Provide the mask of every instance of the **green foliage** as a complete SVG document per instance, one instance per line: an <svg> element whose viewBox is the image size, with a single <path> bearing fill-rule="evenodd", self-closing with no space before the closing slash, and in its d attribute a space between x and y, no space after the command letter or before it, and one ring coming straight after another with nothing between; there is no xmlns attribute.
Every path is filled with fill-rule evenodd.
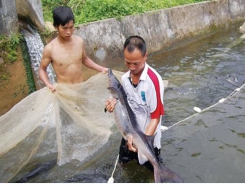
<svg viewBox="0 0 245 184"><path fill-rule="evenodd" d="M50 40L54 37L54 33L51 31L45 28L45 30L41 32L40 33L41 38L44 44L48 42L48 40Z"/></svg>
<svg viewBox="0 0 245 184"><path fill-rule="evenodd" d="M9 39L8 46L15 48L17 48L20 42L20 35L16 34L11 34Z"/></svg>
<svg viewBox="0 0 245 184"><path fill-rule="evenodd" d="M65 5L70 7L73 11L75 16L76 24L78 24L111 18L118 18L129 15L143 13L148 11L161 9L187 4L201 2L207 0L54 0L42 0L43 10L44 17L45 21L49 21L52 22L52 10L56 7L60 5Z"/></svg>
<svg viewBox="0 0 245 184"><path fill-rule="evenodd" d="M1 80L8 80L9 77L5 74L4 74L0 76Z"/></svg>
<svg viewBox="0 0 245 184"><path fill-rule="evenodd" d="M29 91L29 95L30 94L35 91L36 91L35 81L33 76L34 76L32 72L31 62L30 61L30 57L28 51L28 50L25 39L22 37L20 40L20 42L22 54L23 59L26 72L27 76L27 82Z"/></svg>
<svg viewBox="0 0 245 184"><path fill-rule="evenodd" d="M8 62L13 63L17 60L17 51L13 50L10 50L7 55L5 59L7 59Z"/></svg>
<svg viewBox="0 0 245 184"><path fill-rule="evenodd" d="M65 0L42 0L43 13L45 21L51 21L52 23L52 11L56 6L63 5L67 5L67 1Z"/></svg>
<svg viewBox="0 0 245 184"><path fill-rule="evenodd" d="M5 36L1 35L0 38L0 50L1 48L0 57L1 57L5 58L5 62L8 63L12 63L16 61L17 60L17 56L18 52L17 50L20 42L20 37L22 37L18 34L10 34L10 36Z"/></svg>

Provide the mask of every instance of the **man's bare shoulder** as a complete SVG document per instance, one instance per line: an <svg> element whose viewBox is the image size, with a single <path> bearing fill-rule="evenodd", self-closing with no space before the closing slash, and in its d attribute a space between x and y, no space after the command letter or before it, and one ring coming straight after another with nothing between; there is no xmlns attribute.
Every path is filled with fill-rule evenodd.
<svg viewBox="0 0 245 184"><path fill-rule="evenodd" d="M80 40L84 41L83 40L82 37L81 37L77 35L73 35L74 38Z"/></svg>
<svg viewBox="0 0 245 184"><path fill-rule="evenodd" d="M45 45L44 49L48 50L52 49L55 44L56 46L57 40L57 38L54 39L47 44Z"/></svg>
<svg viewBox="0 0 245 184"><path fill-rule="evenodd" d="M77 41L83 44L84 43L84 39L83 41L82 37L75 35L73 35L73 38Z"/></svg>

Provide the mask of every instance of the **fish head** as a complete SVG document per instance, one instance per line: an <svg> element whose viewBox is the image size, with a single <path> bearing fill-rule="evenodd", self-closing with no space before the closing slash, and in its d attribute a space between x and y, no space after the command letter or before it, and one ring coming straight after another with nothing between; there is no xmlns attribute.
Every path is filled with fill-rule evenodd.
<svg viewBox="0 0 245 184"><path fill-rule="evenodd" d="M111 93L113 97L117 99L118 97L118 93L122 88L122 86L119 80L116 78L111 69L108 69L108 88L107 88Z"/></svg>

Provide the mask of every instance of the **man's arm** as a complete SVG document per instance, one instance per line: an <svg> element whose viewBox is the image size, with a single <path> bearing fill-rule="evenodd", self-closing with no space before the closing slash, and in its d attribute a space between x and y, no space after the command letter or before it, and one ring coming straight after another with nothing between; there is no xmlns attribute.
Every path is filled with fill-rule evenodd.
<svg viewBox="0 0 245 184"><path fill-rule="evenodd" d="M152 134L153 136L155 132L158 125L160 121L160 118L155 118L157 119L151 119L151 120L146 130L145 134L151 136Z"/></svg>
<svg viewBox="0 0 245 184"><path fill-rule="evenodd" d="M90 59L86 54L84 47L84 42L82 42L83 46L82 49L83 47L82 56L82 63L87 67L95 70L99 72L106 73L108 72L108 68L103 67L97 64Z"/></svg>
<svg viewBox="0 0 245 184"><path fill-rule="evenodd" d="M93 69L99 72L106 73L108 72L108 68L103 67L99 65L94 62L88 57L86 56L87 57L83 58L83 64L89 68Z"/></svg>
<svg viewBox="0 0 245 184"><path fill-rule="evenodd" d="M43 51L43 56L40 64L39 71L38 70L40 80L42 80L45 85L54 92L55 91L55 87L50 83L48 76L47 71L46 71L48 66L51 62L51 58L49 49L47 48L49 47L45 47Z"/></svg>
<svg viewBox="0 0 245 184"><path fill-rule="evenodd" d="M145 134L149 136L155 135L154 134L155 132L159 122L160 122L160 118L156 118L158 119L151 119L151 120L146 130ZM129 150L135 152L137 152L137 149L134 147L133 142L133 138L132 136L128 136L127 139L127 145Z"/></svg>
<svg viewBox="0 0 245 184"><path fill-rule="evenodd" d="M163 103L161 97L164 91L162 80L162 79L157 77L157 76L152 73L151 73L153 84L152 88L155 89L153 93L153 90L149 90L149 101L151 112L150 116L151 118L150 122L147 127L146 130L145 134L148 135L154 135L155 132L160 121L161 116L164 115L164 108Z"/></svg>
<svg viewBox="0 0 245 184"><path fill-rule="evenodd" d="M160 121L161 115L165 114L164 113L164 110L161 98L161 87L159 83L155 83L156 87L152 86L156 89L155 93L150 93L152 95L146 95L149 96L150 107L151 105L152 109L156 109L150 114L151 118L151 119L147 127L146 126L145 134L149 136L155 135L154 134ZM131 140L127 142L127 143L129 150L134 151L135 153L135 149L133 146L132 141L132 137ZM153 89L151 88L150 88L148 89ZM152 90L150 91L152 92Z"/></svg>

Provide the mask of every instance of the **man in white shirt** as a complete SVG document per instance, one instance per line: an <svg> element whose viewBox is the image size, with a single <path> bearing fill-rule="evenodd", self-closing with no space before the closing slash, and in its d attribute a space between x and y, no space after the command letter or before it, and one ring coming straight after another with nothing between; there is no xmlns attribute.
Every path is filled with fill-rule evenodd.
<svg viewBox="0 0 245 184"><path fill-rule="evenodd" d="M155 136L153 145L155 150L155 154L161 163L160 155L161 143L161 118L164 114L163 97L164 89L163 82L161 77L156 70L151 67L146 63L147 57L147 53L146 44L143 38L139 36L131 36L124 42L124 57L125 63L129 70L122 77L122 85L126 93L128 102L131 108L134 112L136 116L139 126L144 133L149 136ZM126 140L122 139L119 152L119 163L122 164L134 159L138 160L137 153L137 149L133 146L132 141L133 137L130 137ZM106 103L106 108L108 112L113 112L116 103L116 99L108 99ZM147 161L144 165L149 169L153 170L152 165Z"/></svg>

